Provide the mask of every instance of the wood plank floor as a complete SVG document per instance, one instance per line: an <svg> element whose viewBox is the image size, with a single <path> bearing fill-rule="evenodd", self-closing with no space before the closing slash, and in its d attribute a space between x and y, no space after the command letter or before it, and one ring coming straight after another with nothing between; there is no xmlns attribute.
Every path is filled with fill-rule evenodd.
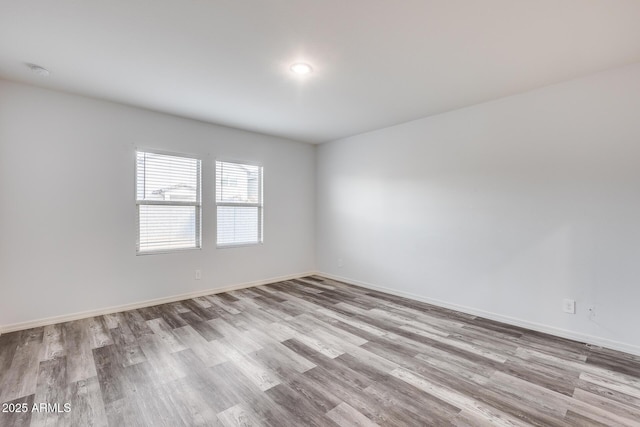
<svg viewBox="0 0 640 427"><path fill-rule="evenodd" d="M0 426L248 426L252 425L283 426L468 426L491 425L520 426L640 426L640 357L578 343L318 277L311 277L1 335L0 340L0 401L4 410L27 404L27 413L0 413Z"/></svg>

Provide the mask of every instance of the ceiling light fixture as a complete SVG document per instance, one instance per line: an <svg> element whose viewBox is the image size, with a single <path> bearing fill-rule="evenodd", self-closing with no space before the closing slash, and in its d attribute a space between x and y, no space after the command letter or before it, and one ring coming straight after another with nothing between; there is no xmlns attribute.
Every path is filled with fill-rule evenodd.
<svg viewBox="0 0 640 427"><path fill-rule="evenodd" d="M29 63L25 64L30 70L33 73L43 77L47 77L50 75L50 71L43 67L35 64Z"/></svg>
<svg viewBox="0 0 640 427"><path fill-rule="evenodd" d="M304 75L308 74L312 72L312 68L309 64L301 62L299 62L291 65L290 70L296 74L300 75Z"/></svg>

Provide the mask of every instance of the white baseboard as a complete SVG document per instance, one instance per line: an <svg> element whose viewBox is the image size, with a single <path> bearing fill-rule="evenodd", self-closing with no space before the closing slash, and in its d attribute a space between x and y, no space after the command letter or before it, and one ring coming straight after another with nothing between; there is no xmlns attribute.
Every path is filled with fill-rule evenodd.
<svg viewBox="0 0 640 427"><path fill-rule="evenodd" d="M249 282L211 289L203 290L133 303L70 314L5 325L0 325L0 334L92 317L189 299L212 294L220 293L294 279L311 275L317 275L374 290L423 302L504 323L573 340L624 352L640 356L640 346L630 344L541 324L457 304L426 297L335 275L322 272L311 271L302 273Z"/></svg>
<svg viewBox="0 0 640 427"><path fill-rule="evenodd" d="M520 327L564 338L628 353L640 356L640 346L630 344L550 326L507 316L474 308L400 291L348 278L338 276L318 271L317 275L331 279L382 292L435 305L441 307L477 316L511 325Z"/></svg>
<svg viewBox="0 0 640 427"><path fill-rule="evenodd" d="M233 285L217 288L197 291L139 302L110 307L70 314L5 325L0 325L0 334L71 321L102 315L114 313L157 305L189 299L198 297L268 284L302 277L310 275L317 274L316 272L301 273Z"/></svg>

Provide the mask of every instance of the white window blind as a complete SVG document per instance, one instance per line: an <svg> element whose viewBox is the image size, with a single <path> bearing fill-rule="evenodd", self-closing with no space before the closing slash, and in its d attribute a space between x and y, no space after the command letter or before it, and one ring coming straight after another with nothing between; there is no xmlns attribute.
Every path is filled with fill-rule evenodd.
<svg viewBox="0 0 640 427"><path fill-rule="evenodd" d="M217 246L229 246L261 243L263 239L263 170L260 166L229 162L216 161L216 194L217 216Z"/></svg>
<svg viewBox="0 0 640 427"><path fill-rule="evenodd" d="M200 248L201 198L201 160L192 158L137 151L136 156L136 200L138 216L138 238L137 249L138 253L166 252L175 250Z"/></svg>

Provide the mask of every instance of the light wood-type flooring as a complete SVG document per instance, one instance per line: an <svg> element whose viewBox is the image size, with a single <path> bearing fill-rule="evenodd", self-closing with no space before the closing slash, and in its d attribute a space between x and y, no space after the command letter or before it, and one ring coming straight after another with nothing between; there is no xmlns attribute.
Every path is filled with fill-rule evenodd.
<svg viewBox="0 0 640 427"><path fill-rule="evenodd" d="M277 427L324 426L469 426L492 425L515 426L640 426L640 357L582 344L319 277L311 277L0 335L0 401L4 409L27 406L28 412L0 413L0 426L238 426L264 425Z"/></svg>

